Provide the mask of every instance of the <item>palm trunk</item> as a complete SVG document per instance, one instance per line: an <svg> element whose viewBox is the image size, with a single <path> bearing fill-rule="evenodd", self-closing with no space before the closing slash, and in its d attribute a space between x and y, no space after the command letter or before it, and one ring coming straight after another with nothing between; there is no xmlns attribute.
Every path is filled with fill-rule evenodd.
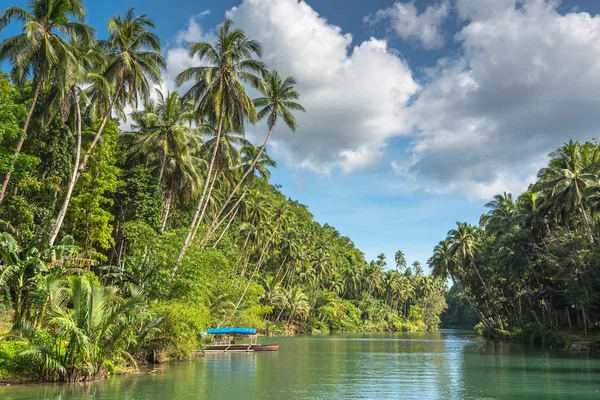
<svg viewBox="0 0 600 400"><path fill-rule="evenodd" d="M452 279L457 285L460 291L467 300L471 307L475 312L481 321L490 331L493 336L496 336L496 330L488 322L479 309L475 306L470 297L465 290L458 279L452 274L451 275Z"/></svg>
<svg viewBox="0 0 600 400"><path fill-rule="evenodd" d="M52 230L49 240L49 246L53 245L59 233L62 226L75 185L77 181L80 159L82 136L82 124L81 111L78 99L76 97L74 92L73 95L75 102L77 114L77 143L76 152L73 169L68 189L62 206Z"/></svg>
<svg viewBox="0 0 600 400"><path fill-rule="evenodd" d="M192 236L191 240L192 242L195 238L198 230L203 220L209 205L212 194L217 178L217 168L215 168L215 172L210 184L207 196L206 195L206 200L203 206L198 222L195 227ZM204 242L203 240L202 245Z"/></svg>
<svg viewBox="0 0 600 400"><path fill-rule="evenodd" d="M248 176L253 170L261 156L275 128L275 124L273 124L261 148L249 167L239 181L229 196L213 219L211 226L214 225L229 203L237 192Z"/></svg>
<svg viewBox="0 0 600 400"><path fill-rule="evenodd" d="M264 256L268 250L270 239L265 245L262 250L261 255L253 272L250 277L249 276L248 282L245 288L229 318L232 318L242 301L254 277L259 270L264 260Z"/></svg>
<svg viewBox="0 0 600 400"><path fill-rule="evenodd" d="M23 133L19 140L13 157L10 164L1 189L0 194L0 204L1 204L5 196L6 191L13 171L18 157L21 151L31 120L33 114L39 97L40 91L40 84L38 83L35 90L34 95L30 109L27 117L24 124Z"/></svg>
<svg viewBox="0 0 600 400"><path fill-rule="evenodd" d="M173 200L174 194L174 180L172 177L167 200L163 214L162 221L161 232L164 232L168 219Z"/></svg>
<svg viewBox="0 0 600 400"><path fill-rule="evenodd" d="M181 250L176 263L171 272L171 278L173 280L182 261L194 235L196 230L196 226L203 220L200 214L203 209L204 202L211 179L213 169L218 150L218 143L220 142L223 120L222 115L219 119L219 126L218 126L215 149L214 149L204 185L203 190L194 214L188 233Z"/></svg>
<svg viewBox="0 0 600 400"><path fill-rule="evenodd" d="M118 95L119 91L118 89L113 99L108 108L91 144L85 154L80 164L79 161L79 154L75 163L79 163L78 167L75 174L73 175L66 198L52 233L51 238L51 243L55 240L61 227L69 205L74 187L78 181L86 167L93 152L99 140L107 122L112 112L113 105ZM81 123L81 119L79 105L77 105L78 109L78 114L79 124ZM81 142L80 143L81 138L78 136L78 152L80 152ZM78 135L81 136L81 127L78 125Z"/></svg>
<svg viewBox="0 0 600 400"><path fill-rule="evenodd" d="M228 230L235 217L235 213L233 213L230 218L226 226L219 237L215 243L214 242L213 248L216 248ZM237 212L237 207L236 210Z"/></svg>
<svg viewBox="0 0 600 400"><path fill-rule="evenodd" d="M584 222L588 236L589 236L590 240L594 241L592 232L588 218L584 208L582 204L580 204L580 212L584 221Z"/></svg>
<svg viewBox="0 0 600 400"><path fill-rule="evenodd" d="M234 210L238 209L238 207L241 202L244 198L247 192L247 190L234 205L231 209L225 216L225 217L220 220L218 224L211 229L205 237L205 241L209 239L212 235L222 224L231 214Z"/></svg>

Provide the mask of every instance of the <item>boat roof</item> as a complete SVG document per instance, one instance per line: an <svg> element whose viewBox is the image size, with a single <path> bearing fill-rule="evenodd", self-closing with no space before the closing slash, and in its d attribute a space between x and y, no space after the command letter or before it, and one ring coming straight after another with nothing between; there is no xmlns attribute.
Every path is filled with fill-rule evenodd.
<svg viewBox="0 0 600 400"><path fill-rule="evenodd" d="M233 334L252 335L256 333L256 328L243 328L233 327L229 327L227 328L211 328L207 330L207 334L211 334L215 335L220 334Z"/></svg>

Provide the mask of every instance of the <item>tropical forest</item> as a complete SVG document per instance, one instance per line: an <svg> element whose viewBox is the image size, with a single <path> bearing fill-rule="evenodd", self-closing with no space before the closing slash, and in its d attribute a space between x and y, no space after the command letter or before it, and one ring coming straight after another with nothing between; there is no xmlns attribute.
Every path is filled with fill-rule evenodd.
<svg viewBox="0 0 600 400"><path fill-rule="evenodd" d="M115 12L100 27L82 0L29 0L0 7L0 399L186 398L192 390L201 398L399 398L509 398L587 398L600 390L600 141L579 135L554 140L521 189L504 175L520 167L475 171L476 180L492 173L507 188L502 194L479 196L454 215L446 212L450 199L415 183L427 166L430 147L443 142L434 162L475 162L476 156L451 153L462 139L445 130L443 141L424 127L409 140L375 139L375 145L338 152L344 160L381 159L391 165L399 182L371 183L370 177L389 176L372 166L352 189L365 203L354 215L323 212L319 201L328 202L342 183L354 182L351 169L318 176L332 191L311 188L315 205L298 196L304 183L297 180L280 140L304 140L305 125L319 125L319 135L326 136L344 121L323 121L321 106L347 92L315 87L308 74L292 75L277 66L290 55L272 50L277 31L250 30L240 13L262 6L264 0L248 0L224 13L208 34L197 25L210 11L189 19L190 40L162 38L161 16L136 6ZM439 79L437 97L458 87L482 92L475 61L459 79L443 80L450 69L464 66L439 58L436 68L413 68L423 75L405 99L405 110L423 113L422 98L430 99L432 127L445 102L428 92L432 80ZM378 61L385 68L411 69L412 61L373 37L339 59L351 81L357 97L371 95L356 68ZM419 13L415 2L396 2L360 21L370 27L390 18L449 18L467 2L444 1ZM327 29L306 28L297 32L336 36L346 48L352 40L301 0L280 0L281 15L297 9ZM359 128L376 133L379 121L398 123L385 105L370 108L361 97L331 108L358 107L375 116ZM421 39L427 51L441 51L434 31L401 24L394 29L412 46ZM545 0L523 0L509 7L516 14L555 12L559 6ZM413 166L390 160L383 148L411 141ZM455 35L468 56L483 51L466 37L487 25L474 25ZM172 44L180 45L185 67L173 75ZM423 257L416 243L422 232L436 232ZM365 235L350 239L348 224L362 218ZM373 191L374 185L417 204L399 203ZM459 21L493 18L479 10L459 15ZM470 125L490 133L497 125L482 119ZM381 104L385 103L389 79L381 82ZM389 228L395 212L407 221ZM498 142L487 136L479 141L492 149ZM322 141L315 143L315 153L327 153ZM259 23L269 27L275 18L271 14ZM301 64L308 69L315 60L307 56ZM368 229L377 230L376 239L368 240ZM478 107L466 105L459 112L467 113ZM333 132L327 143L340 140Z"/></svg>
<svg viewBox="0 0 600 400"><path fill-rule="evenodd" d="M285 134L295 134L297 113L307 113L291 76L281 76L261 61L262 46L226 19L219 27L215 43L193 42L188 51L203 61L203 66L189 68L177 76L176 84L186 89L182 93L157 91L165 64L153 19L132 9L109 20L105 32L96 32L82 21L86 11L80 2L67 0L34 0L27 9L13 6L2 11L0 29L10 24L22 25L22 33L4 40L0 46L0 59L10 66L9 74L0 76L0 169L4 179L0 195L0 286L2 325L6 338L0 342L0 377L29 376L41 380L86 381L143 363L189 358L204 346L201 332L212 326L252 326L267 335L309 333L435 330L445 306L445 281L424 273L420 264L408 265L402 250L388 263L384 254L371 261L332 226L315 222L308 207L284 196L278 187L269 183L270 172L278 163L267 153L268 143L277 126ZM264 120L268 129L263 143L252 143L245 136L246 127Z"/></svg>

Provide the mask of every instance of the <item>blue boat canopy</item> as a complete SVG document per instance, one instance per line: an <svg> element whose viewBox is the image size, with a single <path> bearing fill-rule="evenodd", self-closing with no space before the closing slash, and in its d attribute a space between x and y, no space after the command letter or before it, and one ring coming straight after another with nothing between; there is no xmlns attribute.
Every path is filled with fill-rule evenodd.
<svg viewBox="0 0 600 400"><path fill-rule="evenodd" d="M228 328L211 328L207 330L207 334L219 335L222 334L233 334L252 335L256 333L256 328L246 328L230 327Z"/></svg>

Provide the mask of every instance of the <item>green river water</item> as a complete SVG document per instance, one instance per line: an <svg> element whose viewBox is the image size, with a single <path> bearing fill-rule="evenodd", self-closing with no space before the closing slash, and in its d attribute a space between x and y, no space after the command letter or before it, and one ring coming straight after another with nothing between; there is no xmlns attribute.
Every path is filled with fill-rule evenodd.
<svg viewBox="0 0 600 400"><path fill-rule="evenodd" d="M435 333L364 334L273 338L263 338L263 342L279 342L281 346L278 352L212 354L191 361L159 366L153 373L144 372L134 375L120 376L97 382L80 384L15 385L0 388L0 400L41 399L118 399L122 400L185 399L418 399L600 399L600 356L551 352L532 346L487 341L466 332L443 330Z"/></svg>

